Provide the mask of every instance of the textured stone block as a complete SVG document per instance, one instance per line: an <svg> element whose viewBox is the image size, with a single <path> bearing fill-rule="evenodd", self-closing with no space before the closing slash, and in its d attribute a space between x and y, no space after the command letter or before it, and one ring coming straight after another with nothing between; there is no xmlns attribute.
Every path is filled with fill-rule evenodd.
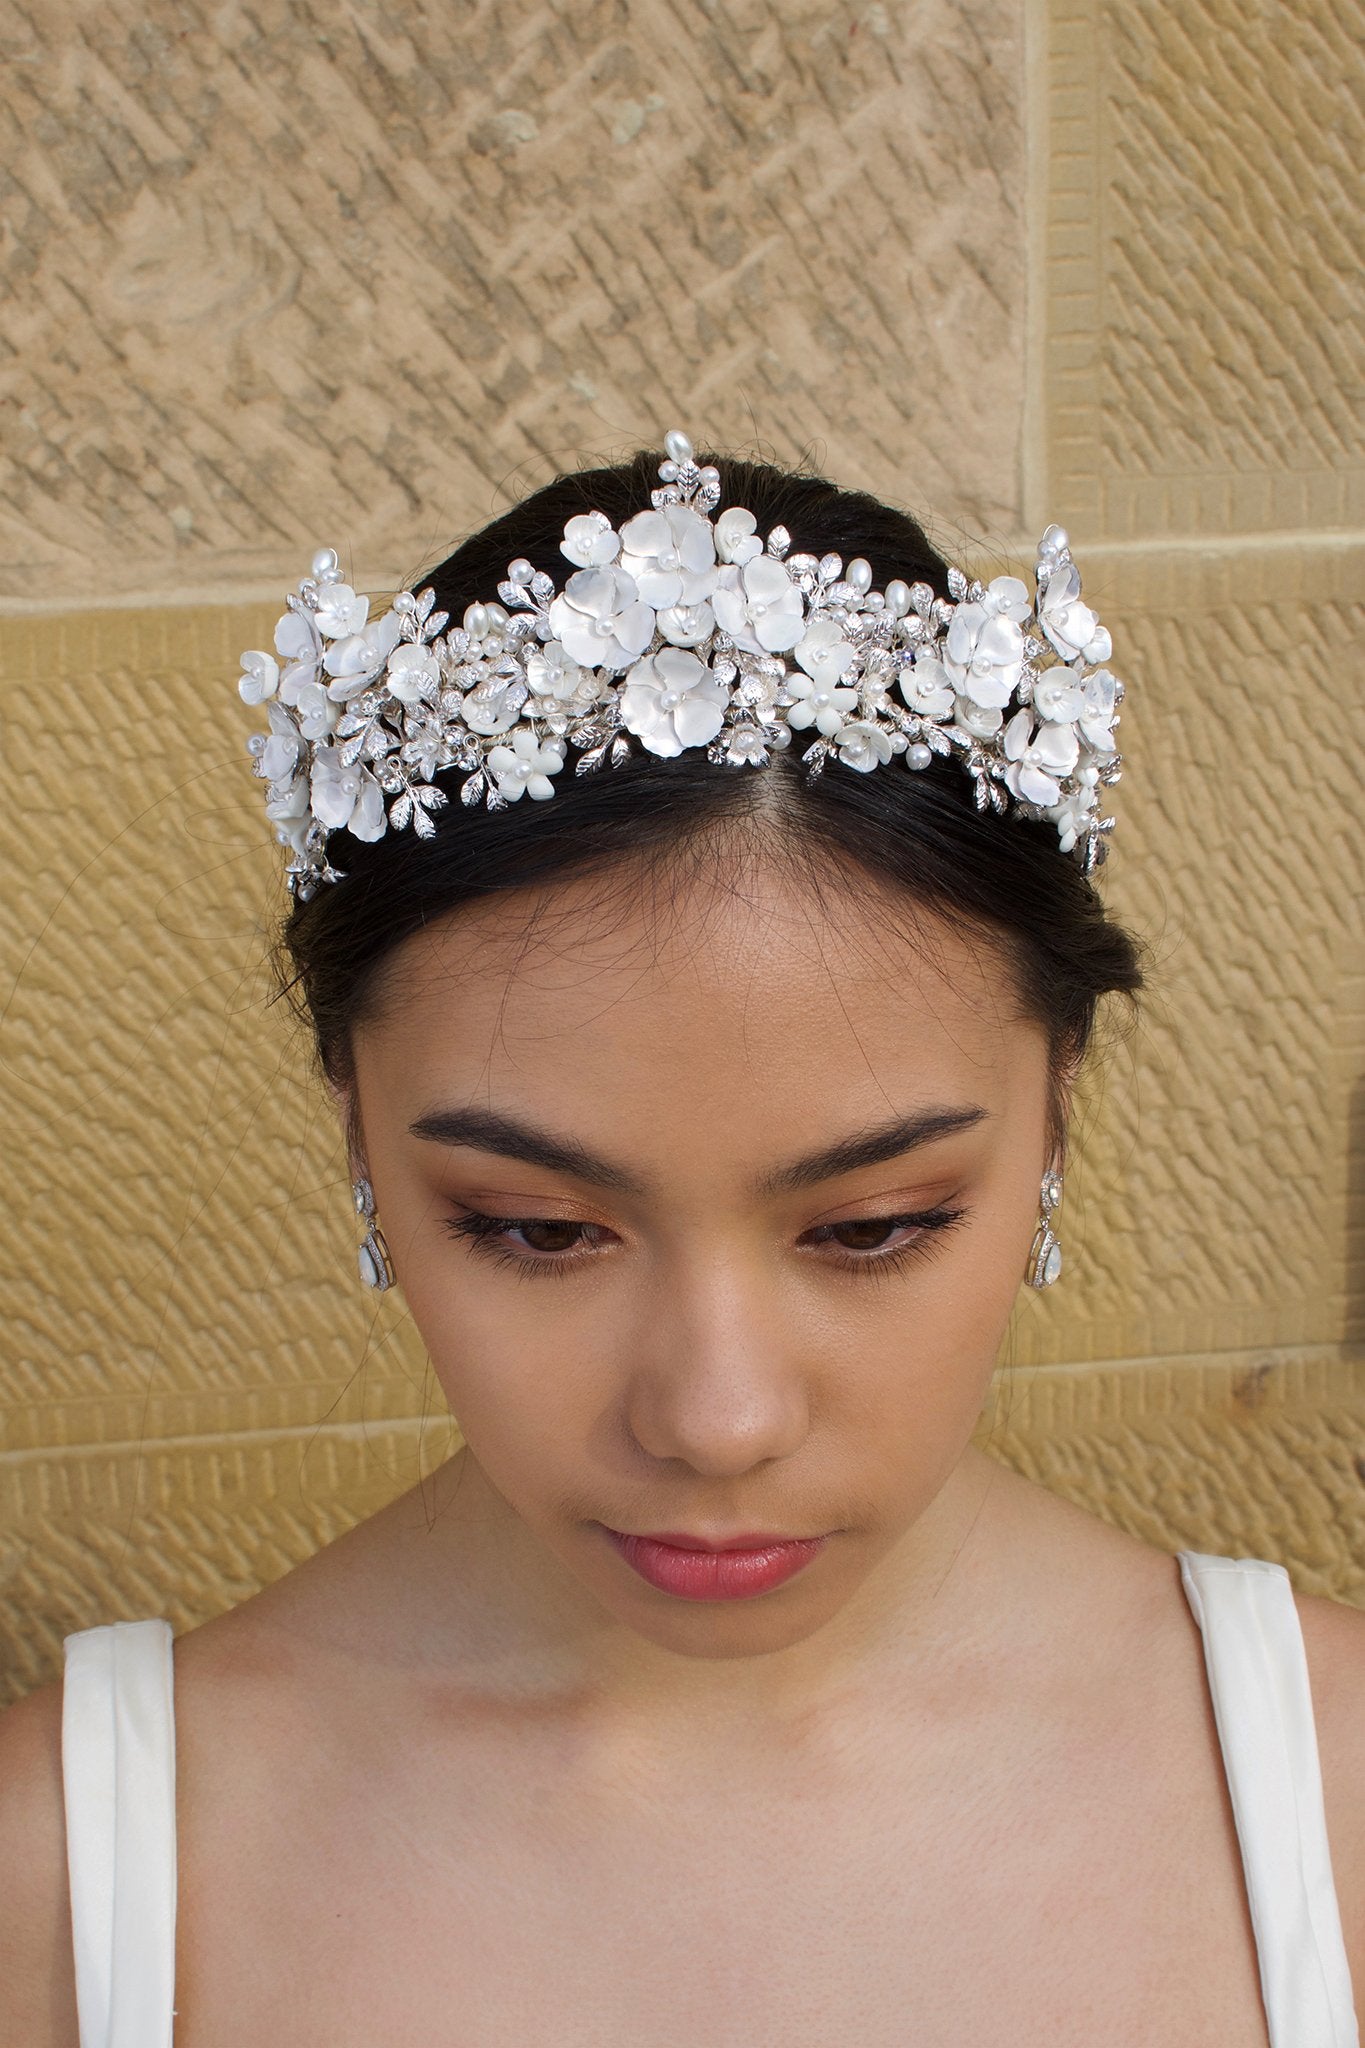
<svg viewBox="0 0 1365 2048"><path fill-rule="evenodd" d="M79 601L290 582L321 540L396 584L550 473L657 443L673 425L725 447L757 441L979 530L1018 524L1023 302L1021 25L1015 0L928 0L914 8L777 0L555 0L514 7L271 3L264 6L14 0L1 88L9 451L0 507L7 593Z"/></svg>
<svg viewBox="0 0 1365 2048"><path fill-rule="evenodd" d="M1045 250L1044 443L1028 495L1035 512L1114 539L1359 529L1365 522L1365 425L1357 334L1364 309L1365 232L1356 169L1365 142L1359 93L1358 19L1334 3L1270 9L1257 0L1189 0L1182 6L1124 6L1117 0L1053 0L1047 13Z"/></svg>

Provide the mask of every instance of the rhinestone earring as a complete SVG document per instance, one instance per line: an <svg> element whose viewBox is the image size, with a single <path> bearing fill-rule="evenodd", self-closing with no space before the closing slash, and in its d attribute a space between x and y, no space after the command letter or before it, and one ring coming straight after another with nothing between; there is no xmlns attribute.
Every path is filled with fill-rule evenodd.
<svg viewBox="0 0 1365 2048"><path fill-rule="evenodd" d="M1052 1217L1062 1197L1063 1181L1061 1172L1050 1170L1043 1177L1040 1195L1041 1215L1029 1257L1027 1284L1035 1288L1043 1288L1057 1281L1062 1265L1062 1249L1051 1227Z"/></svg>
<svg viewBox="0 0 1365 2048"><path fill-rule="evenodd" d="M358 1250L357 1259L360 1278L365 1285L377 1291L383 1291L392 1286L394 1276L389 1252L377 1220L373 1192L368 1180L362 1178L353 1182L353 1198L357 1214L364 1219L366 1234Z"/></svg>

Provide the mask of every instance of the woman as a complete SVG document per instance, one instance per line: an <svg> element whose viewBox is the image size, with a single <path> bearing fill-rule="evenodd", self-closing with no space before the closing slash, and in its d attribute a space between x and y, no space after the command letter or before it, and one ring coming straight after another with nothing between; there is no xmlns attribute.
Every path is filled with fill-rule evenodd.
<svg viewBox="0 0 1365 2048"><path fill-rule="evenodd" d="M1105 998L1140 989L1140 950L1098 897L1121 692L1059 528L1043 536L1035 598L1013 577L969 586L904 514L815 478L733 461L701 466L677 433L667 455L559 479L481 532L379 620L320 554L267 652L247 653L241 690L271 721L252 749L291 868L285 947L347 1141L367 1285L400 1285L466 1443L438 1473L247 1603L178 1640L156 1619L69 1637L66 1676L0 1720L0 1898L9 1935L0 2038L32 2048L162 2048L203 2048L373 2048L381 2041L651 2048L1230 2043L1319 2048L1356 2041L1350 1980L1365 1981L1365 1620L1338 1604L1294 1596L1278 1565L1154 1551L1009 1472L971 1442L1018 1286L1056 1281L1071 1095Z"/></svg>

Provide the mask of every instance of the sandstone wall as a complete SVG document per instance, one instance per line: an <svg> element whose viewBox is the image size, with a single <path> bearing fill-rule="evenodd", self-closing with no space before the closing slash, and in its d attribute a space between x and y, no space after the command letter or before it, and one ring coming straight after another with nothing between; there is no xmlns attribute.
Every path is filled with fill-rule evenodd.
<svg viewBox="0 0 1365 2048"><path fill-rule="evenodd" d="M1064 1208L1065 1282L1021 1301L982 1436L999 1455L1155 1542L1279 1557L1302 1586L1365 1604L1365 1151L1361 624L1360 214L1350 179L1352 49L1342 0L1128 9L1116 1L560 0L560 5L185 4L10 0L3 13L3 755L0 1094L8 1139L0 1376L0 1691L16 1694L58 1670L63 1632L117 1616L164 1612L179 1629L242 1597L428 1471L459 1440L399 1302L360 1293L345 1164L263 966L278 886L233 678L319 541L336 543L361 588L393 588L556 469L654 444L675 423L710 445L797 456L918 510L950 553L1022 566L1047 520L1065 523L1129 687L1110 899L1154 940L1160 971L1143 1036L1095 1076Z"/></svg>

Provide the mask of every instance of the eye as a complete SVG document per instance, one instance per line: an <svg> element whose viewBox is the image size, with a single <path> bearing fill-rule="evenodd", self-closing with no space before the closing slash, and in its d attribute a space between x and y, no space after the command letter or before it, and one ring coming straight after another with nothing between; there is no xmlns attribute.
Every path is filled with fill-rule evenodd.
<svg viewBox="0 0 1365 2048"><path fill-rule="evenodd" d="M565 1218L507 1218L473 1210L467 1210L443 1221L452 1235L465 1239L478 1254L525 1273L561 1271L590 1257L602 1239L610 1236L603 1226ZM519 1249L497 1242L509 1238Z"/></svg>
<svg viewBox="0 0 1365 2048"><path fill-rule="evenodd" d="M884 1272L917 1257L932 1255L943 1235L970 1214L966 1208L941 1206L931 1210L884 1217L860 1218L818 1226L809 1235L817 1243L834 1243L845 1255L836 1262L851 1270ZM899 1242L890 1242L899 1235Z"/></svg>

